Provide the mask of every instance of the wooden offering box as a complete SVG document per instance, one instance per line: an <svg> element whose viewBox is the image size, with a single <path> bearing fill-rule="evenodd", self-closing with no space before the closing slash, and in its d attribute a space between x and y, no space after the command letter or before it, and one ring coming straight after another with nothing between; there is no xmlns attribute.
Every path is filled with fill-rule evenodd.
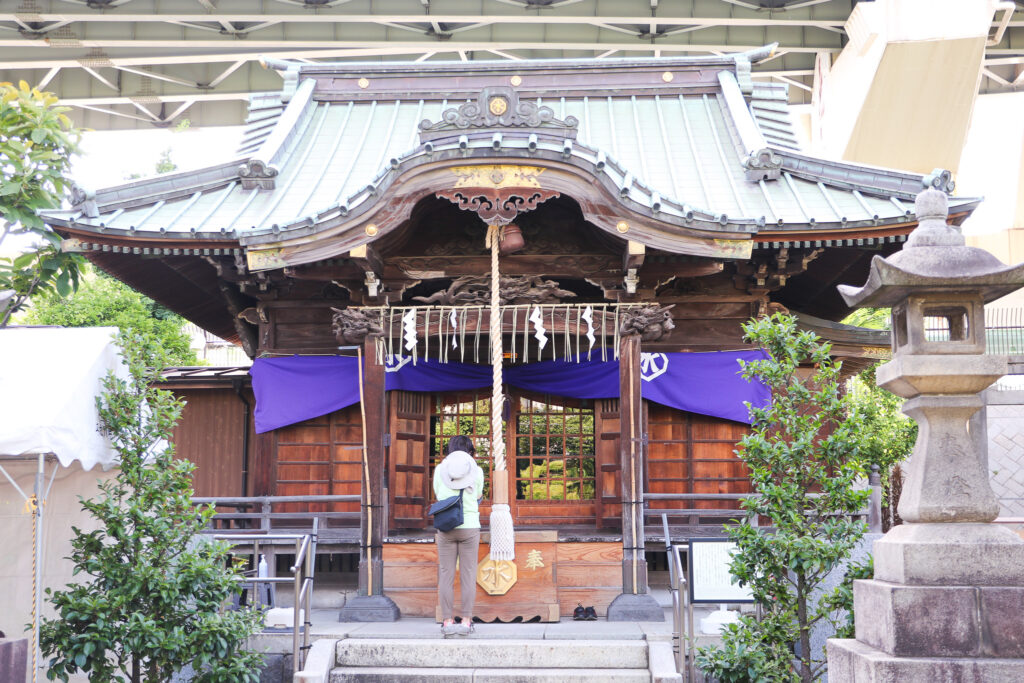
<svg viewBox="0 0 1024 683"><path fill-rule="evenodd" d="M595 608L599 616L604 616L609 604L622 590L622 542L593 542L587 543L559 542L555 530L525 530L516 532L516 583L504 595L489 595L477 584L474 615L487 622L532 621L557 622L560 616L571 616L578 603ZM433 541L405 543L386 543L383 549L385 593L395 601L404 616L440 618L437 593L437 551ZM484 531L478 556L482 561L488 554L488 534ZM457 575L455 587L455 615L461 615L459 579Z"/></svg>

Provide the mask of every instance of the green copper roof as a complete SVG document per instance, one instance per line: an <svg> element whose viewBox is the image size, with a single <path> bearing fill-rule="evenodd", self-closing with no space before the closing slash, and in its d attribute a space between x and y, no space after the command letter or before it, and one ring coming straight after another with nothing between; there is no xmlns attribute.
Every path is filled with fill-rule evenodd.
<svg viewBox="0 0 1024 683"><path fill-rule="evenodd" d="M238 239L244 244L312 229L325 215L344 215L367 202L380 201L380 190L409 167L445 155L464 157L472 163L486 163L487 158L552 158L580 166L618 187L622 202L668 223L742 233L837 230L914 221L913 198L923 186L921 175L822 160L799 153L782 86L740 83L732 70L722 67L716 88L669 88L626 95L610 92L588 96L530 98L531 102L552 108L556 119L577 118L576 137L532 139L515 131L468 131L466 136L421 144L419 122L440 120L444 111L465 103L467 98L377 96L371 100L334 92L331 102L318 98L313 78L297 78L290 92L254 95L239 157L202 170L156 177L101 190L69 210L46 213L52 223L103 234L175 238ZM952 212L972 210L979 199L950 198ZM613 60L594 62L596 70Z"/></svg>

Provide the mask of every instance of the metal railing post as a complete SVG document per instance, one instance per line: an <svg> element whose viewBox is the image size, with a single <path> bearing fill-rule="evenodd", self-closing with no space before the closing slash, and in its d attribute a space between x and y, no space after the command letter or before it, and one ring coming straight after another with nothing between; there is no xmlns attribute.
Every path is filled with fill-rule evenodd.
<svg viewBox="0 0 1024 683"><path fill-rule="evenodd" d="M301 670L301 652L299 649L299 634L300 624L299 620L301 611L301 573L302 559L300 555L305 544L299 538L295 538L295 565L291 567L294 581L293 648L293 671L297 672Z"/></svg>

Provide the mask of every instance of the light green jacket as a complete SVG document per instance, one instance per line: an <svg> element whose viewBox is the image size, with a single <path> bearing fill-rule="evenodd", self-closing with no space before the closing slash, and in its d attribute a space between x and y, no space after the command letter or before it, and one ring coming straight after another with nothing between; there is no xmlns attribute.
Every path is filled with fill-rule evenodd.
<svg viewBox="0 0 1024 683"><path fill-rule="evenodd" d="M480 528L479 501L483 491L483 470L477 466L474 488L475 495L465 495L467 489L463 489L463 503L464 523L455 528ZM437 500L442 500L457 495L459 491L448 488L442 481L440 475L440 468L435 468L433 479L433 489Z"/></svg>

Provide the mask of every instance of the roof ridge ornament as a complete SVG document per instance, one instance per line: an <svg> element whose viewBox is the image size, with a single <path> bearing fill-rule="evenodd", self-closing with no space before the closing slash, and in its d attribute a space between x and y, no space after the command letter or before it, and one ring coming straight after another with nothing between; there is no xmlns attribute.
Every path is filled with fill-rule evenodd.
<svg viewBox="0 0 1024 683"><path fill-rule="evenodd" d="M553 109L533 102L520 99L518 92L507 86L489 86L482 89L475 102L469 101L457 107L449 108L442 113L441 120L435 122L425 119L419 124L421 142L445 136L451 132L469 129L506 128L520 128L541 130L556 129L562 138L575 139L579 122L575 116L568 116L563 120L555 117Z"/></svg>
<svg viewBox="0 0 1024 683"><path fill-rule="evenodd" d="M933 188L948 194L952 193L955 188L955 182L952 177L952 173L948 170L940 168L935 168L930 174L923 176L922 183L925 188Z"/></svg>
<svg viewBox="0 0 1024 683"><path fill-rule="evenodd" d="M756 182L763 180L776 180L780 178L784 158L768 146L749 153L743 160L742 164L745 171L746 180Z"/></svg>
<svg viewBox="0 0 1024 683"><path fill-rule="evenodd" d="M756 49L731 55L735 68L735 76L741 92L746 98L752 97L754 87L752 79L752 65L774 57L779 44L775 42Z"/></svg>
<svg viewBox="0 0 1024 683"><path fill-rule="evenodd" d="M753 83L751 74L752 70L752 63L746 54L740 53L733 56L735 66L736 78L740 90L743 95L749 98L753 93Z"/></svg>
<svg viewBox="0 0 1024 683"><path fill-rule="evenodd" d="M275 188L275 181L280 169L274 164L259 158L250 158L238 166L237 172L241 182L243 190L259 189L264 190L271 190Z"/></svg>
<svg viewBox="0 0 1024 683"><path fill-rule="evenodd" d="M258 62L263 69L273 69L279 72L283 79L282 90L280 96L282 102L287 104L295 93L299 83L299 79L301 63L283 59L277 59L266 56L260 56Z"/></svg>
<svg viewBox="0 0 1024 683"><path fill-rule="evenodd" d="M81 211L83 215L89 218L97 218L100 214L96 198L96 194L95 190L86 188L74 182L70 186L70 203L73 210Z"/></svg>

